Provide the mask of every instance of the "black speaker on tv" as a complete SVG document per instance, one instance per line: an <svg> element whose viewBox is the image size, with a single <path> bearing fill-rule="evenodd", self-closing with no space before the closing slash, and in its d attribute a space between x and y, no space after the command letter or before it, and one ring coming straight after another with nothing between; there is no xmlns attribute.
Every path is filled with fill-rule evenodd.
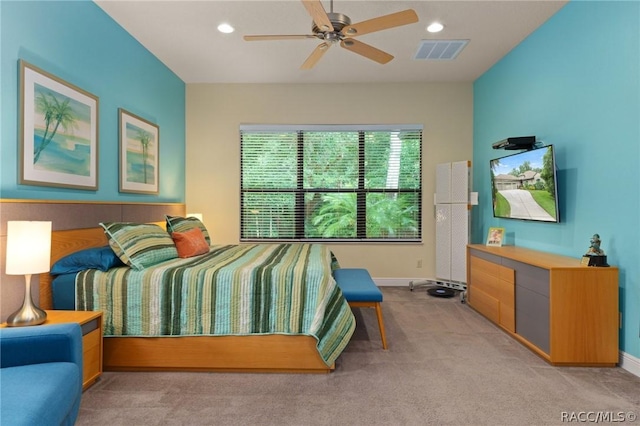
<svg viewBox="0 0 640 426"><path fill-rule="evenodd" d="M493 149L518 150L527 149L525 150L530 150L534 147L535 143L535 136L526 136L524 137L513 137L507 138L497 142L492 145Z"/></svg>

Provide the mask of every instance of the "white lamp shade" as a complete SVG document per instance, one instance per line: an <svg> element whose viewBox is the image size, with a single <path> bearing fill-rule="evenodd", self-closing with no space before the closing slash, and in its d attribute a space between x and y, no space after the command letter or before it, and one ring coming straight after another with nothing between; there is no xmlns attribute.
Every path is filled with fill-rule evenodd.
<svg viewBox="0 0 640 426"><path fill-rule="evenodd" d="M7 230L6 267L6 275L20 275L44 273L50 271L51 237L52 222L48 221L7 221Z"/></svg>

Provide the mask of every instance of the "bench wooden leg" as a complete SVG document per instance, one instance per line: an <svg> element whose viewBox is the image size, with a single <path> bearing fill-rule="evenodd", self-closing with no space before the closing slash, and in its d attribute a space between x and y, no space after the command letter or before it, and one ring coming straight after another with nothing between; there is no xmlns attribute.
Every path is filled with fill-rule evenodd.
<svg viewBox="0 0 640 426"><path fill-rule="evenodd" d="M387 349L386 335L383 321L381 303L380 304L379 302L375 304L375 307L378 323L381 336L382 345L383 349Z"/></svg>
<svg viewBox="0 0 640 426"><path fill-rule="evenodd" d="M376 310L376 314L380 333L381 337L382 345L383 349L388 349L385 330L383 321L381 303L379 302L348 302L352 308L357 307L357 308L364 307L373 308Z"/></svg>

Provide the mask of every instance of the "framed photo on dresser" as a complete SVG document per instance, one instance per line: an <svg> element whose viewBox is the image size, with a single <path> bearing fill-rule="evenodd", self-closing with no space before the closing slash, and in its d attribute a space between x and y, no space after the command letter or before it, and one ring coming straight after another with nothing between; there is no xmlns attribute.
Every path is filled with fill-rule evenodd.
<svg viewBox="0 0 640 426"><path fill-rule="evenodd" d="M488 232L486 244L487 246L500 247L502 246L504 238L505 229L501 227L490 227Z"/></svg>

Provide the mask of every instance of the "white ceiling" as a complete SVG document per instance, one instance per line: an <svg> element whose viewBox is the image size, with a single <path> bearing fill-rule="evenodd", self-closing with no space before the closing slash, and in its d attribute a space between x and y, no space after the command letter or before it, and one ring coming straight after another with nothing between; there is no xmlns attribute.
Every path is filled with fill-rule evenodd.
<svg viewBox="0 0 640 426"><path fill-rule="evenodd" d="M135 38L187 83L344 83L367 82L469 82L475 80L563 6L568 1L538 0L487 1L481 0L466 1L334 0L333 11L348 15L355 23L407 9L415 9L420 22L360 36L359 40L391 54L396 58L384 66L337 46L332 47L312 70L299 70L300 66L320 42L316 39L244 42L243 35L278 34L311 34L312 20L300 0L165 1L147 0L96 0L97 4ZM454 61L418 61L413 58L422 39L466 39L470 41ZM444 31L431 35L424 28L435 19L445 25ZM230 23L237 30L230 34L222 34L215 29L222 22ZM330 12L330 0L323 0L325 11Z"/></svg>

